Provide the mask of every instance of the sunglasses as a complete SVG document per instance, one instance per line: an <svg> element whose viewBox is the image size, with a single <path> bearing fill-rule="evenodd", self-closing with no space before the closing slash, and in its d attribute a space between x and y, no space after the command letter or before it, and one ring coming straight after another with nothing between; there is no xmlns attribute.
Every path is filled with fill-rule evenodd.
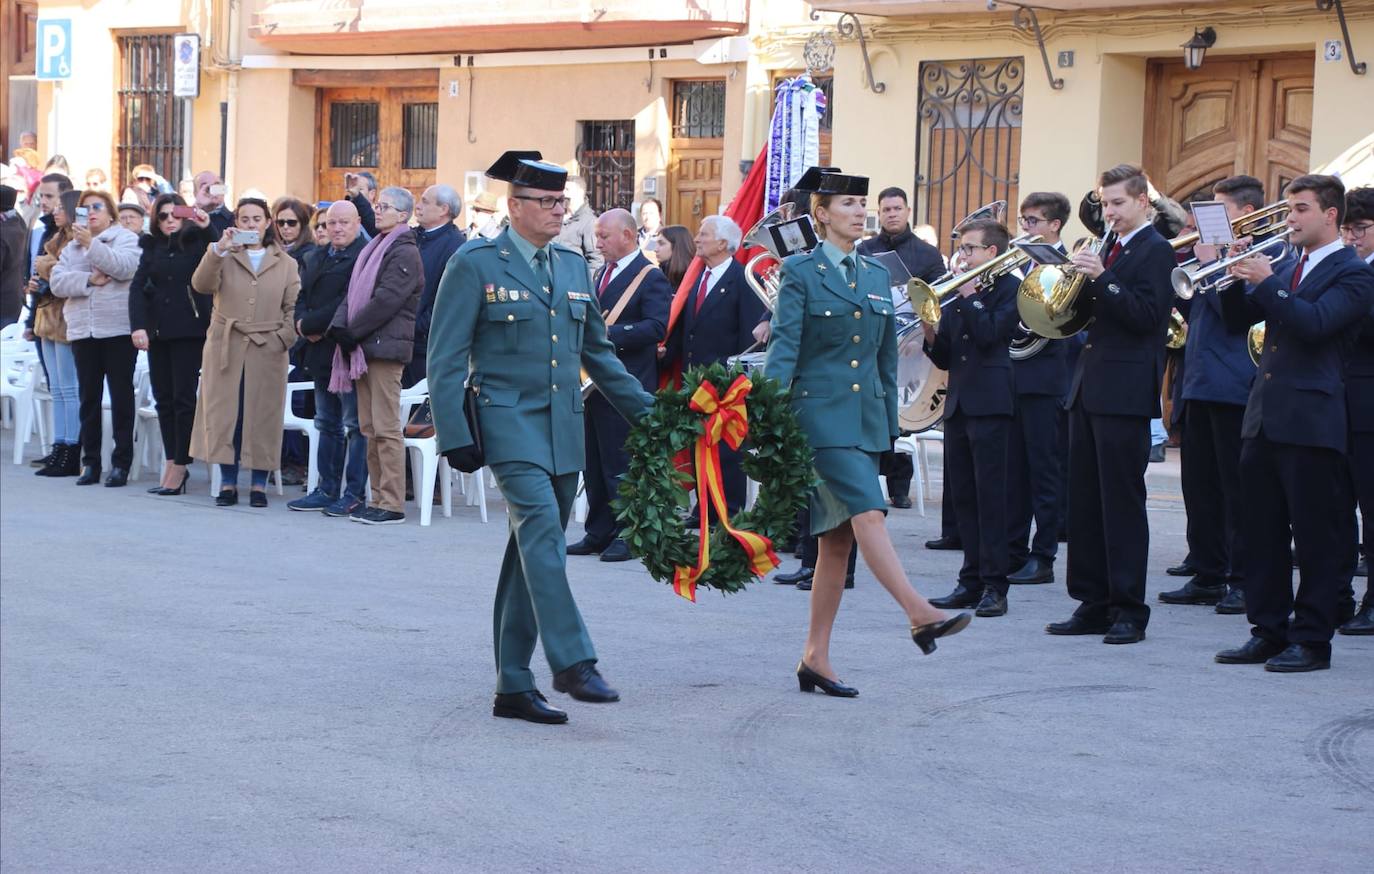
<svg viewBox="0 0 1374 874"><path fill-rule="evenodd" d="M159 212L157 216L157 221L166 221L174 218L173 212Z"/></svg>
<svg viewBox="0 0 1374 874"><path fill-rule="evenodd" d="M101 212L106 210L106 205L100 201L93 201L86 204L82 205L90 211Z"/></svg>
<svg viewBox="0 0 1374 874"><path fill-rule="evenodd" d="M279 227L297 227L300 223L298 219L278 219L275 224Z"/></svg>
<svg viewBox="0 0 1374 874"><path fill-rule="evenodd" d="M315 231L326 230L326 225L322 223L314 226Z"/></svg>

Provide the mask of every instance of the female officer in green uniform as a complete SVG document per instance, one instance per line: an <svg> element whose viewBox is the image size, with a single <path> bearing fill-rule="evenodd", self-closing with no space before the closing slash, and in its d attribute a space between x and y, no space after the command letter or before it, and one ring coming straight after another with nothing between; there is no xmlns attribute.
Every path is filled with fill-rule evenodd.
<svg viewBox="0 0 1374 874"><path fill-rule="evenodd" d="M792 404L813 448L815 466L821 481L811 496L811 532L820 538L811 598L810 625L802 660L797 669L800 690L844 697L857 696L857 690L838 681L829 658L830 635L842 595L847 558L855 539L869 568L907 614L914 642L927 654L934 650L936 639L962 630L972 618L965 612L952 617L935 608L910 585L885 527L885 502L878 479L879 456L899 433L896 384L897 350L889 277L878 261L858 254L855 247L864 232L868 178L829 173L823 175L812 199L812 217L823 242L810 253L785 258L764 374L791 388Z"/></svg>

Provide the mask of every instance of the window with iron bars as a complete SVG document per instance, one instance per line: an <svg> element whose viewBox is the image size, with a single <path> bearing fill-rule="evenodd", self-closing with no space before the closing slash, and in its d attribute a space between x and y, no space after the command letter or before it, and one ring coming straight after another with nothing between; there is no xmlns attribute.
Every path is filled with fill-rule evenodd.
<svg viewBox="0 0 1374 874"><path fill-rule="evenodd" d="M120 127L116 151L116 164L111 175L121 191L133 182L131 169L140 164L148 164L175 187L182 173L186 100L173 97L173 36L169 34L119 36L121 75L119 95Z"/></svg>
<svg viewBox="0 0 1374 874"><path fill-rule="evenodd" d="M613 208L630 209L635 196L635 126L633 120L613 121L582 121L577 156L581 176L586 184L588 201L594 211L600 213Z"/></svg>
<svg viewBox="0 0 1374 874"><path fill-rule="evenodd" d="M717 138L724 136L726 87L724 80L678 80L673 83L672 137L677 138Z"/></svg>

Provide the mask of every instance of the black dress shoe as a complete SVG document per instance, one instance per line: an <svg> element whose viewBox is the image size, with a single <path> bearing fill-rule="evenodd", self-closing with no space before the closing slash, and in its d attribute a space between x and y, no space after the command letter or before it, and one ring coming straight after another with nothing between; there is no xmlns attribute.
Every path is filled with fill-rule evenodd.
<svg viewBox="0 0 1374 874"><path fill-rule="evenodd" d="M607 685L595 667L595 663L588 660L573 665L554 675L553 682L554 689L559 692L571 695L576 700L594 703L608 703L620 701L619 693Z"/></svg>
<svg viewBox="0 0 1374 874"><path fill-rule="evenodd" d="M1008 577L1008 582L1012 584L1041 584L1052 583L1054 579L1053 566L1037 558L1029 558L1022 567Z"/></svg>
<svg viewBox="0 0 1374 874"><path fill-rule="evenodd" d="M1131 644L1140 642L1145 639L1145 630L1128 621L1119 621L1112 625L1102 640L1105 644Z"/></svg>
<svg viewBox="0 0 1374 874"><path fill-rule="evenodd" d="M905 495L898 495L892 497L890 500L891 505L896 508L903 509L910 509L913 505L911 498Z"/></svg>
<svg viewBox="0 0 1374 874"><path fill-rule="evenodd" d="M803 591L811 591L813 587L814 575L808 575L796 583L796 589ZM846 575L844 586L845 589L853 589L855 584L855 579L853 575Z"/></svg>
<svg viewBox="0 0 1374 874"><path fill-rule="evenodd" d="M800 691L806 693L814 692L819 687L827 696L850 698L857 697L859 693L856 688L846 685L838 680L831 680L817 673L806 666L804 662L800 662L796 670Z"/></svg>
<svg viewBox="0 0 1374 874"><path fill-rule="evenodd" d="M514 718L542 724L565 724L568 720L568 715L565 711L549 706L544 695L537 690L518 693L497 693L492 716L503 718Z"/></svg>
<svg viewBox="0 0 1374 874"><path fill-rule="evenodd" d="M814 568L810 568L803 565L797 570L793 572L776 574L772 579L776 584L785 585L795 585L805 581L809 582L812 578L814 573Z"/></svg>
<svg viewBox="0 0 1374 874"><path fill-rule="evenodd" d="M1211 606L1216 605L1229 593L1226 583L1210 584L1199 582L1199 577L1195 577L1176 590L1159 593L1158 600L1164 603L1178 605L1204 605Z"/></svg>
<svg viewBox="0 0 1374 874"><path fill-rule="evenodd" d="M1197 569L1186 559L1178 565L1167 568L1165 572L1170 576L1175 576L1184 577L1193 576L1197 573Z"/></svg>
<svg viewBox="0 0 1374 874"><path fill-rule="evenodd" d="M601 552L600 561L605 562L622 562L631 560L632 556L627 544L624 540L617 538L607 547Z"/></svg>
<svg viewBox="0 0 1374 874"><path fill-rule="evenodd" d="M250 507L257 508L266 508L268 504L267 496L264 490L250 490Z"/></svg>
<svg viewBox="0 0 1374 874"><path fill-rule="evenodd" d="M942 536L938 538L926 541L924 545L926 549L937 550L962 550L962 545L960 539L956 536Z"/></svg>
<svg viewBox="0 0 1374 874"><path fill-rule="evenodd" d="M911 627L911 633L912 639L925 655L931 654L937 647L936 641L940 638L956 634L966 628L971 621L972 617L969 613L960 613L950 618L939 622Z"/></svg>
<svg viewBox="0 0 1374 874"><path fill-rule="evenodd" d="M101 471L100 467L88 465L82 468L81 474L75 482L79 486L87 486L96 484L100 481Z"/></svg>
<svg viewBox="0 0 1374 874"><path fill-rule="evenodd" d="M568 555L590 555L600 553L605 546L597 543L589 537L585 536L577 542L568 545L566 551Z"/></svg>
<svg viewBox="0 0 1374 874"><path fill-rule="evenodd" d="M1067 620L1048 624L1044 630L1051 635L1069 636L1088 635L1105 635L1113 627L1107 619L1096 620L1088 619L1075 614Z"/></svg>
<svg viewBox="0 0 1374 874"><path fill-rule="evenodd" d="M1227 594L1216 604L1215 613L1226 615L1242 615L1246 613L1246 605L1244 591L1233 585Z"/></svg>
<svg viewBox="0 0 1374 874"><path fill-rule="evenodd" d="M235 506L238 502L238 494L236 489L222 489L216 497L215 502L216 506L221 507Z"/></svg>
<svg viewBox="0 0 1374 874"><path fill-rule="evenodd" d="M1323 657L1310 647L1300 644L1294 644L1265 662L1265 671L1289 673L1304 672L1330 669L1330 656Z"/></svg>
<svg viewBox="0 0 1374 874"><path fill-rule="evenodd" d="M1214 660L1219 663L1226 664L1262 664L1283 651L1284 647L1280 645L1253 635L1247 642L1240 647L1221 651L1215 655Z"/></svg>
<svg viewBox="0 0 1374 874"><path fill-rule="evenodd" d="M114 467L104 481L104 487L122 487L126 486L128 482L129 472L127 468L119 467Z"/></svg>
<svg viewBox="0 0 1374 874"><path fill-rule="evenodd" d="M1374 602L1367 598L1364 605L1354 617L1347 622L1339 626L1338 630L1340 634L1361 636L1368 635L1374 635Z"/></svg>
<svg viewBox="0 0 1374 874"><path fill-rule="evenodd" d="M1008 606L1006 597L999 594L992 588L987 588L977 605L975 615L983 618L998 617L1006 615Z"/></svg>
<svg viewBox="0 0 1374 874"><path fill-rule="evenodd" d="M942 609L961 609L977 607L982 599L982 591L968 588L960 583L948 596L930 599L931 605Z"/></svg>

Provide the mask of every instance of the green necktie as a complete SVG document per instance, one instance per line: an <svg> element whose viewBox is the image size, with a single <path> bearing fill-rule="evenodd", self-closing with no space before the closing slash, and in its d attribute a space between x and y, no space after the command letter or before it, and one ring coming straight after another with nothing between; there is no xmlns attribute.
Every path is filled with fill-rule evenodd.
<svg viewBox="0 0 1374 874"><path fill-rule="evenodd" d="M844 271L846 283L852 287L854 284L854 262L852 256L847 255L841 260L841 265Z"/></svg>
<svg viewBox="0 0 1374 874"><path fill-rule="evenodd" d="M545 250L541 249L535 252L534 261L534 273L537 281L546 293L551 293L551 289L552 285L547 265L548 256Z"/></svg>

